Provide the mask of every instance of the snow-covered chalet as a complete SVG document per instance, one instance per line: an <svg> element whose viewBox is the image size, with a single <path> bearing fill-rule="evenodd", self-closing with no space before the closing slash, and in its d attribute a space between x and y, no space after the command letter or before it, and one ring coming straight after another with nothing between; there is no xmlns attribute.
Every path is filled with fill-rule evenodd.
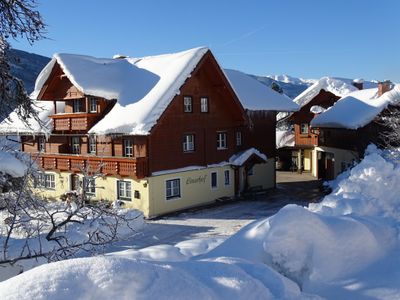
<svg viewBox="0 0 400 300"><path fill-rule="evenodd" d="M392 110L399 110L400 96L400 86L393 84L389 81L378 82L378 87L359 90L353 92L341 98L330 108L317 114L309 124L319 135L319 143L330 150L331 154L340 152L347 155L335 156L334 175L336 175L352 165L350 159L357 160L362 157L364 151L371 142L379 146L385 146L384 135L391 130L385 127L382 118L390 116Z"/></svg>
<svg viewBox="0 0 400 300"><path fill-rule="evenodd" d="M386 94L394 86L389 82L368 82L361 79L353 80L341 78L323 77L293 100L302 107L299 111L292 114L287 118L294 126L294 140L292 145L283 145L280 150L281 154L291 150L292 164L298 170L307 171L317 178L332 179L345 170L361 157L369 143L379 143L379 137L384 129L376 121L382 111L391 103L396 96L396 91Z"/></svg>
<svg viewBox="0 0 400 300"><path fill-rule="evenodd" d="M299 107L290 100L241 72L221 69L209 48L200 47L177 53L137 58L118 56L112 59L102 59L89 56L66 54L56 54L38 76L32 97L40 120L30 119L27 124L21 121L15 113L0 124L0 132L4 135L20 135L22 151L29 153L37 162L42 172L38 181L38 192L45 197L57 199L66 192L83 188L93 200L121 200L129 206L142 210L146 216L154 216L212 202L220 198L234 197L253 187L270 188L275 186L275 139L276 111L295 111ZM94 175L86 184L81 184L85 173Z"/></svg>

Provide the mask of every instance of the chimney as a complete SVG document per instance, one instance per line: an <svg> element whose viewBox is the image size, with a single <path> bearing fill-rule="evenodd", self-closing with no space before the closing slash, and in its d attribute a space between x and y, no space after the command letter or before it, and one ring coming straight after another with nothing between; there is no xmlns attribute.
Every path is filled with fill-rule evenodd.
<svg viewBox="0 0 400 300"><path fill-rule="evenodd" d="M358 79L354 79L352 83L352 85L359 89L360 90L364 89L363 88L363 86L364 80L360 78Z"/></svg>
<svg viewBox="0 0 400 300"><path fill-rule="evenodd" d="M385 81L378 82L378 97L382 96L385 92L390 91L393 87L393 85L391 81L389 80L383 80Z"/></svg>

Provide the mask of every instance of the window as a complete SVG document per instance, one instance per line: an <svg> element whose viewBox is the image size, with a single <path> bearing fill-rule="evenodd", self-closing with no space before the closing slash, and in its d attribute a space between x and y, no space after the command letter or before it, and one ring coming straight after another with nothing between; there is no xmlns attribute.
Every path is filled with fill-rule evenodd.
<svg viewBox="0 0 400 300"><path fill-rule="evenodd" d="M117 183L117 187L118 199L122 200L126 200L130 201L131 199L131 182L127 181L118 180Z"/></svg>
<svg viewBox="0 0 400 300"><path fill-rule="evenodd" d="M41 152L45 152L45 145L46 141L44 136L39 136L38 139L38 151Z"/></svg>
<svg viewBox="0 0 400 300"><path fill-rule="evenodd" d="M89 111L92 113L97 113L97 99L95 98L89 98Z"/></svg>
<svg viewBox="0 0 400 300"><path fill-rule="evenodd" d="M253 175L254 174L253 165L252 167L248 169L247 174L249 176Z"/></svg>
<svg viewBox="0 0 400 300"><path fill-rule="evenodd" d="M36 187L40 187L48 189L55 189L55 176L54 174L40 173L38 174L37 183Z"/></svg>
<svg viewBox="0 0 400 300"><path fill-rule="evenodd" d="M239 131L237 131L236 134L236 146L241 146L242 144L242 133Z"/></svg>
<svg viewBox="0 0 400 300"><path fill-rule="evenodd" d="M211 188L215 189L216 187L217 189L217 172L212 172L211 175Z"/></svg>
<svg viewBox="0 0 400 300"><path fill-rule="evenodd" d="M96 154L96 137L94 135L90 135L89 138L89 153L92 154Z"/></svg>
<svg viewBox="0 0 400 300"><path fill-rule="evenodd" d="M78 137L72 137L71 139L71 143L72 153L75 154L80 154L80 138Z"/></svg>
<svg viewBox="0 0 400 300"><path fill-rule="evenodd" d="M186 134L185 136L184 134L183 145L183 151L186 152L194 151L195 150L194 143L194 135L192 134Z"/></svg>
<svg viewBox="0 0 400 300"><path fill-rule="evenodd" d="M140 199L140 192L137 190L135 190L134 193L134 198L136 199Z"/></svg>
<svg viewBox="0 0 400 300"><path fill-rule="evenodd" d="M217 134L217 149L226 149L227 147L227 136L226 132L220 132L218 133Z"/></svg>
<svg viewBox="0 0 400 300"><path fill-rule="evenodd" d="M133 157L133 144L132 140L128 139L124 139L123 141L124 149L123 156L126 157Z"/></svg>
<svg viewBox="0 0 400 300"><path fill-rule="evenodd" d="M200 101L201 107L201 112L208 112L208 97L201 97Z"/></svg>
<svg viewBox="0 0 400 300"><path fill-rule="evenodd" d="M192 97L190 96L185 96L184 99L184 112L189 113L193 111L192 102Z"/></svg>
<svg viewBox="0 0 400 300"><path fill-rule="evenodd" d="M170 180L167 180L166 183L166 198L167 200L175 198L179 198L181 196L180 189L180 179L174 179Z"/></svg>
<svg viewBox="0 0 400 300"><path fill-rule="evenodd" d="M74 113L81 112L82 112L82 103L81 99L74 99L73 102L73 111Z"/></svg>
<svg viewBox="0 0 400 300"><path fill-rule="evenodd" d="M230 185L230 172L229 170L225 170L224 173L224 181L225 185Z"/></svg>
<svg viewBox="0 0 400 300"><path fill-rule="evenodd" d="M303 123L301 124L300 133L303 134L308 134L308 125L307 123Z"/></svg>
<svg viewBox="0 0 400 300"><path fill-rule="evenodd" d="M87 194L95 195L95 179L93 178L84 178L83 183L83 187L84 189Z"/></svg>

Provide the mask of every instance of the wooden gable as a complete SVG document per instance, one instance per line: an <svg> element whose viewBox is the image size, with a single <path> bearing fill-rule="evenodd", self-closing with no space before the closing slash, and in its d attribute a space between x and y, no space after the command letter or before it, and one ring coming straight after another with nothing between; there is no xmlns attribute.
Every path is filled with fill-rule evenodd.
<svg viewBox="0 0 400 300"><path fill-rule="evenodd" d="M247 117L244 109L225 76L212 54L209 50L203 57L193 72L180 89L180 94L175 96L152 129L149 138L149 153L150 171L154 171L179 168L190 165L205 165L225 161L239 149L235 145L235 131L245 131L247 125ZM185 134L193 134L195 138L195 151L188 153L182 153L182 139ZM217 150L217 132L226 132L228 146L226 150ZM193 112L184 112L184 96L191 96L193 105ZM208 97L208 112L201 112L201 97Z"/></svg>
<svg viewBox="0 0 400 300"><path fill-rule="evenodd" d="M60 65L56 63L53 68L47 80L43 86L38 96L37 100L66 100L70 99L83 98L84 94L75 87L68 78L65 74Z"/></svg>

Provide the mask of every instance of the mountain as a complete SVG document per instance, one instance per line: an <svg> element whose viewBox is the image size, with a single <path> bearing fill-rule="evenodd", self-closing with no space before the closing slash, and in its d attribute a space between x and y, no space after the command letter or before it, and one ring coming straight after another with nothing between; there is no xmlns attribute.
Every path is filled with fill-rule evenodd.
<svg viewBox="0 0 400 300"><path fill-rule="evenodd" d="M256 79L270 88L273 84L277 84L282 89L283 93L293 99L300 94L305 90L311 85L317 81L313 79L305 79L294 77L287 75L275 75L261 76L248 74L252 77Z"/></svg>
<svg viewBox="0 0 400 300"><path fill-rule="evenodd" d="M29 95L34 89L35 81L39 73L50 60L50 58L35 54L15 49L11 49L9 53L11 70L11 74L16 77L22 80L24 84L26 90Z"/></svg>

